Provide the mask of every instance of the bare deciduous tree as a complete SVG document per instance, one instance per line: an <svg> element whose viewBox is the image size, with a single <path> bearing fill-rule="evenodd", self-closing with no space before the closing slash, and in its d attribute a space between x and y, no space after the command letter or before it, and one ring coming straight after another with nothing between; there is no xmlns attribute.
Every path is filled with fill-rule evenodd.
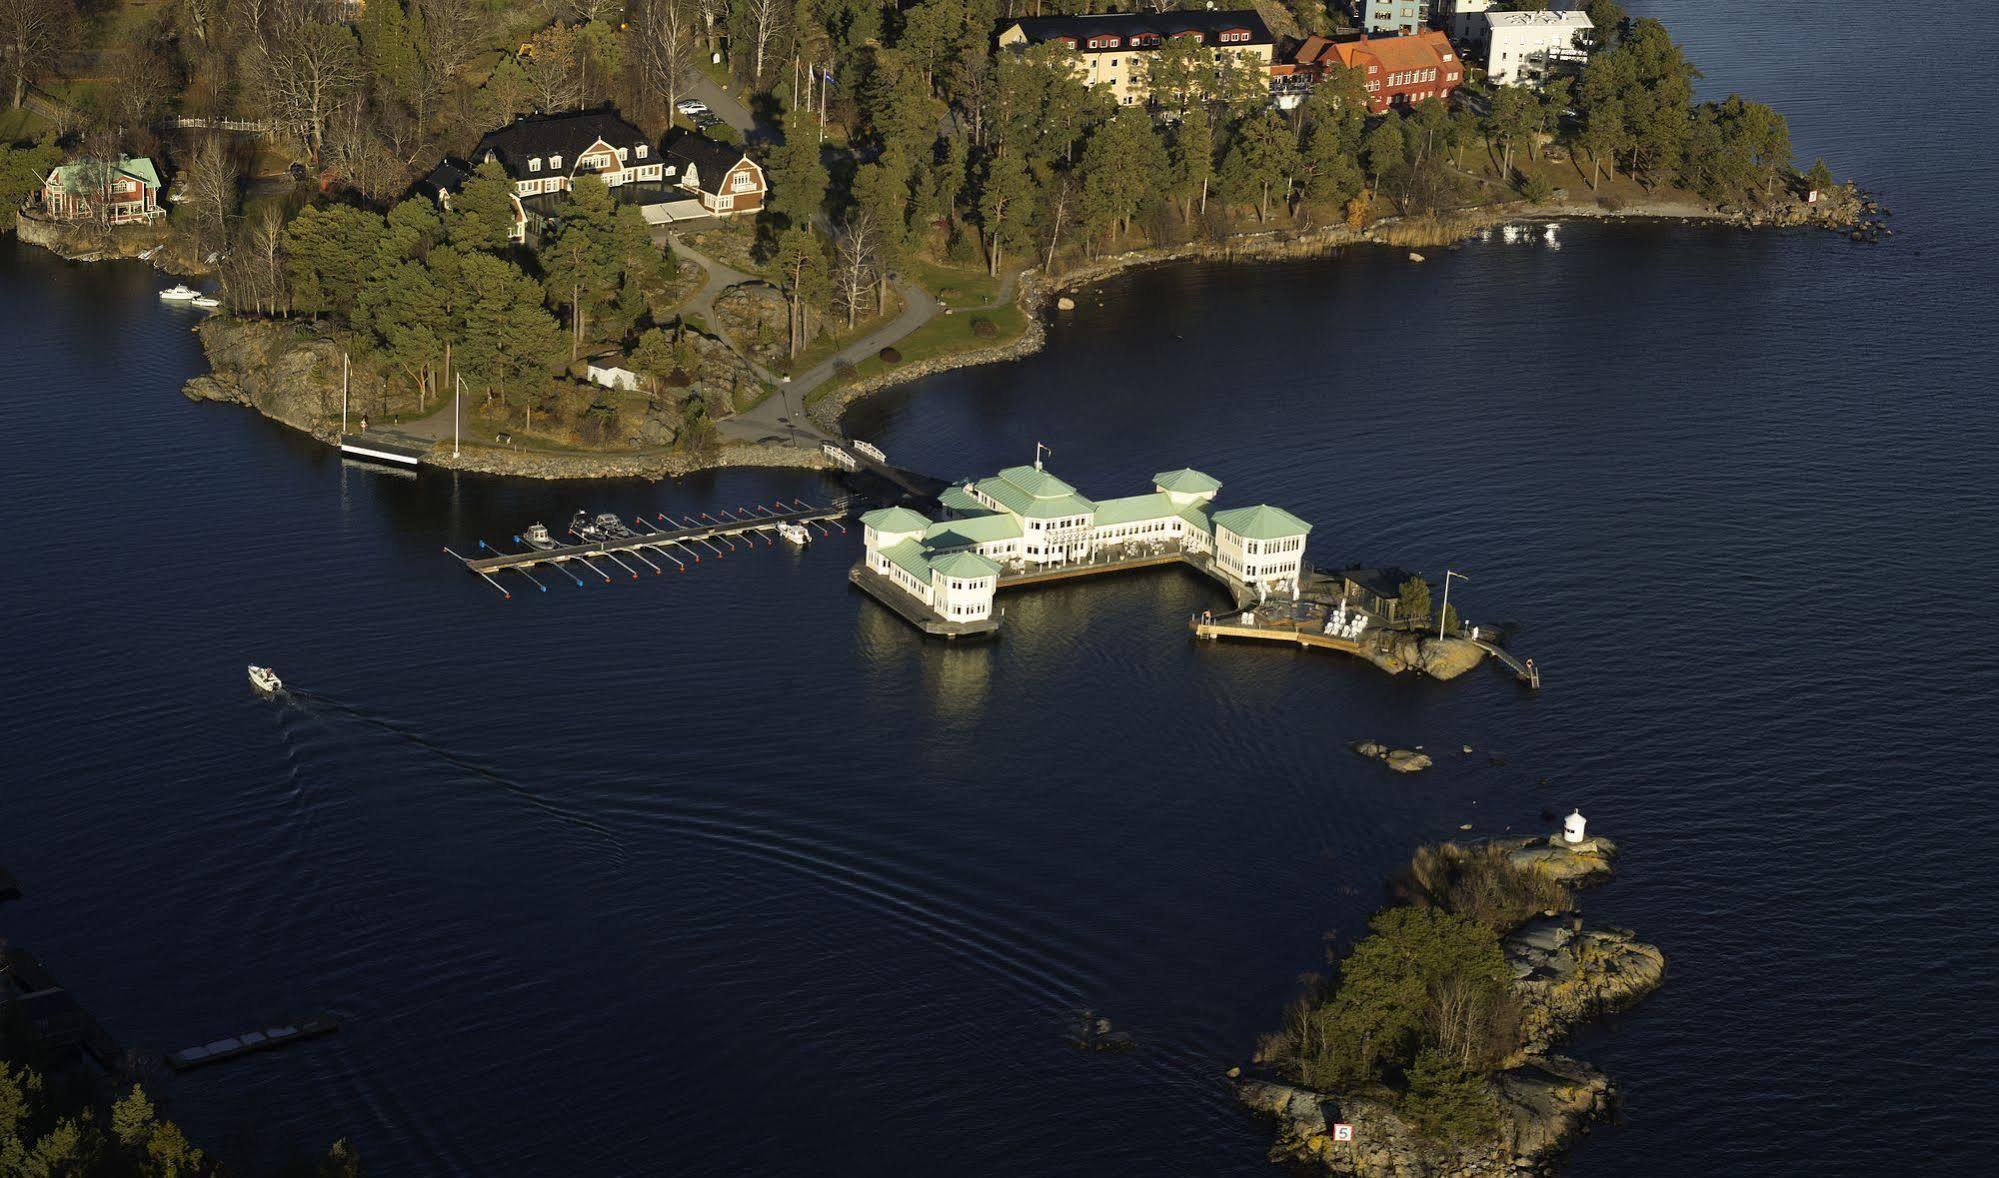
<svg viewBox="0 0 1999 1178"><path fill-rule="evenodd" d="M854 327L862 307L876 291L883 276L882 255L883 234L869 211L859 210L838 231L832 279L837 303L845 309L849 330Z"/></svg>
<svg viewBox="0 0 1999 1178"><path fill-rule="evenodd" d="M363 81L364 73L354 35L346 26L326 23L298 14L306 6L294 0L294 8L280 14L275 32L264 39L257 52L257 75L265 105L271 117L300 137L316 163L320 158L328 122Z"/></svg>
<svg viewBox="0 0 1999 1178"><path fill-rule="evenodd" d="M77 16L72 0L11 0L0 7L0 75L12 88L12 107L18 110L23 104L28 86L36 78L47 74L73 42Z"/></svg>
<svg viewBox="0 0 1999 1178"><path fill-rule="evenodd" d="M227 240L229 224L235 208L239 170L227 134L209 132L201 134L186 168L179 179L180 189L185 198L184 209L198 248L203 254L220 249Z"/></svg>
<svg viewBox="0 0 1999 1178"><path fill-rule="evenodd" d="M691 0L641 0L632 15L641 93L649 106L657 103L657 109L650 112L669 122L686 85L688 71L697 40L701 35L701 17Z"/></svg>

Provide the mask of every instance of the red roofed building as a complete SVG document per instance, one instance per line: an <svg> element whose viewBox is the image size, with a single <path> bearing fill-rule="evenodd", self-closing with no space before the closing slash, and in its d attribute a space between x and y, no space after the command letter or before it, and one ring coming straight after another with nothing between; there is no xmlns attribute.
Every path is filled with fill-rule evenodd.
<svg viewBox="0 0 1999 1178"><path fill-rule="evenodd" d="M1464 80L1464 66L1445 34L1434 30L1408 35L1334 42L1318 36L1307 37L1293 53L1293 62L1321 78L1336 64L1362 71L1372 113L1381 114L1393 108L1406 109L1431 97L1446 99Z"/></svg>

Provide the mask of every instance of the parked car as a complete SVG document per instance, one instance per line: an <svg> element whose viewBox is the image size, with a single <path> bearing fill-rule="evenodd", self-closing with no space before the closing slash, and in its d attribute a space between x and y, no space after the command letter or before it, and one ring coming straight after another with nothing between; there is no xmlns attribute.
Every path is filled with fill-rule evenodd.
<svg viewBox="0 0 1999 1178"><path fill-rule="evenodd" d="M705 112L691 116L698 129L704 130L720 124L724 121L711 112Z"/></svg>
<svg viewBox="0 0 1999 1178"><path fill-rule="evenodd" d="M694 116L709 113L709 107L699 99L682 99L676 103L676 108L682 115Z"/></svg>

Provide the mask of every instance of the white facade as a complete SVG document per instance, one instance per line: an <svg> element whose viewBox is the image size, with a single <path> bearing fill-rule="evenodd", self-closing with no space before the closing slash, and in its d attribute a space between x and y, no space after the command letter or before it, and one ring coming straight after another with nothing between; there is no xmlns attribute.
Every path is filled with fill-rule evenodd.
<svg viewBox="0 0 1999 1178"><path fill-rule="evenodd" d="M1158 473L1151 493L1094 502L1037 465L1008 468L993 476L947 488L940 498L948 517L936 522L901 506L863 515L864 565L950 623L989 619L999 577L1072 564L1092 564L1178 555L1215 557L1211 570L1260 594L1294 586L1300 574L1308 525L1282 509L1263 505L1214 512L1210 503L1222 484L1197 470Z"/></svg>
<svg viewBox="0 0 1999 1178"><path fill-rule="evenodd" d="M1440 0L1436 10L1446 19L1445 29L1452 42L1462 51L1468 54L1485 40L1486 26L1483 15L1496 7L1500 0Z"/></svg>
<svg viewBox="0 0 1999 1178"><path fill-rule="evenodd" d="M587 368L587 378L592 382L606 388L625 390L635 390L638 384L638 373L622 367L590 364Z"/></svg>
<svg viewBox="0 0 1999 1178"><path fill-rule="evenodd" d="M1487 12L1481 17L1485 23L1484 60L1489 80L1494 84L1539 85L1564 67L1579 67L1588 57L1584 44L1594 26L1587 15L1581 12L1533 11L1529 12Z"/></svg>

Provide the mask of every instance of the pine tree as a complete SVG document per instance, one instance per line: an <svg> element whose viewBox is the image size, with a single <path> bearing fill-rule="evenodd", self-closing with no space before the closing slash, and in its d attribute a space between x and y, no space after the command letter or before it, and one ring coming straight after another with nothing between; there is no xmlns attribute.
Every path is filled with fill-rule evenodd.
<svg viewBox="0 0 1999 1178"><path fill-rule="evenodd" d="M502 251L510 246L515 220L512 183L497 160L489 159L480 163L460 191L451 197L447 226L447 240L462 250Z"/></svg>

